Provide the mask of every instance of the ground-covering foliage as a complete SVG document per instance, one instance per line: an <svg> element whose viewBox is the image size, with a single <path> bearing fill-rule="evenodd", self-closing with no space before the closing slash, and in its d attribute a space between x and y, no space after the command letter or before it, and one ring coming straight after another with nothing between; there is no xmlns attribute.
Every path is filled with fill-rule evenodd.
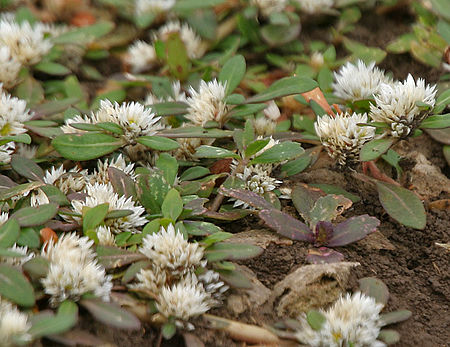
<svg viewBox="0 0 450 347"><path fill-rule="evenodd" d="M313 346L444 346L448 341L448 258L450 131L450 2L443 0L0 0L0 339L2 346L105 345L230 346L234 345Z"/></svg>

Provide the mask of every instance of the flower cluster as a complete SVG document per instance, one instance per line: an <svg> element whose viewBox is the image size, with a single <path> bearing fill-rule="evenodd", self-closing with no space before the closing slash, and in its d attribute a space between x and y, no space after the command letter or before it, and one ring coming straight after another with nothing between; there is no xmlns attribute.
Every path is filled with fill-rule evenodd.
<svg viewBox="0 0 450 347"><path fill-rule="evenodd" d="M138 282L130 287L139 290L151 293L157 298L157 306L159 313L167 319L173 316L179 323L186 322L192 317L202 314L220 302L221 295L227 288L223 283L219 281L218 274L210 270L197 277L193 271L206 266L206 260L203 259L204 250L198 243L189 243L183 236L171 223L166 229L162 227L159 232L145 237L140 252L150 259L152 263L150 268L141 270L136 276Z"/></svg>
<svg viewBox="0 0 450 347"><path fill-rule="evenodd" d="M20 267L25 263L35 257L34 253L30 252L29 253L28 247L24 246L25 247L18 246L15 243L12 247L8 248L8 250L17 254L19 256L0 256L0 264L2 263L15 267ZM6 216L8 219L7 215Z"/></svg>
<svg viewBox="0 0 450 347"><path fill-rule="evenodd" d="M337 161L340 166L352 166L358 162L359 153L363 144L373 139L375 135L375 129L372 127L357 125L360 123L368 123L368 118L366 113L362 114L354 113L350 115L347 113L336 115L334 118L327 115L317 118L315 125L316 132L327 151L330 156Z"/></svg>
<svg viewBox="0 0 450 347"><path fill-rule="evenodd" d="M320 347L363 346L380 347L387 346L382 342L377 340L382 325L379 313L384 305L376 303L374 299L359 292L352 295L348 294L344 297L341 297L328 311L320 311L326 319L320 330L313 330L304 317L301 317L300 321L302 328L296 332L296 338L300 343L304 343L313 347Z"/></svg>
<svg viewBox="0 0 450 347"><path fill-rule="evenodd" d="M110 122L121 126L124 131L124 138L131 143L136 138L142 136L151 136L164 127L159 123L160 117L156 117L154 113L152 113L150 108L146 108L141 104L137 102L123 103L119 105L116 101L114 104L107 100L102 100L98 111L89 116L82 116L78 115L66 121L65 125L60 128L66 133L75 133L81 131L71 126L71 124L78 123L87 123L94 124L104 122Z"/></svg>
<svg viewBox="0 0 450 347"><path fill-rule="evenodd" d="M281 115L280 111L278 107L274 101L270 101L267 106L263 111L263 116L257 117L253 123L255 131L258 136L270 136L274 134L276 129L277 121Z"/></svg>
<svg viewBox="0 0 450 347"><path fill-rule="evenodd" d="M275 13L279 13L283 11L286 7L288 4L288 0L251 0L251 3L257 7L258 7L261 13L264 17L268 17L272 14Z"/></svg>
<svg viewBox="0 0 450 347"><path fill-rule="evenodd" d="M156 103L167 102L175 101L180 102L186 102L186 95L184 91L182 91L181 85L180 81L176 80L178 81L173 82L171 86L172 86L171 95L167 96L168 97L159 98L152 93L149 93L146 98L144 102L145 105L151 105Z"/></svg>
<svg viewBox="0 0 450 347"><path fill-rule="evenodd" d="M126 61L131 67L132 72L139 73L150 69L156 64L157 60L156 52L154 46L141 40L139 40L130 45L127 53Z"/></svg>
<svg viewBox="0 0 450 347"><path fill-rule="evenodd" d="M2 346L7 347L17 346L17 344L26 344L31 342L31 335L27 332L31 329L31 324L28 319L28 315L19 311L17 307L0 297L0 338L2 342Z"/></svg>
<svg viewBox="0 0 450 347"><path fill-rule="evenodd" d="M389 84L383 83L380 85L378 93L375 94L375 105L371 105L370 110L370 115L373 121L387 123L390 127L390 134L395 137L406 137L428 116L429 111L435 106L436 86L425 85L425 81L419 78L416 82L410 73L404 82L398 82ZM429 105L429 109L423 110L416 104L419 102Z"/></svg>
<svg viewBox="0 0 450 347"><path fill-rule="evenodd" d="M335 0L297 0L295 1L299 4L302 11L309 14L315 14L324 13L331 9L334 5Z"/></svg>
<svg viewBox="0 0 450 347"><path fill-rule="evenodd" d="M198 92L192 87L188 90L190 95L187 99L188 109L187 119L195 125L202 126L211 121L216 122L221 126L226 122L229 109L224 100L225 98L225 85L215 80L208 82L201 80Z"/></svg>
<svg viewBox="0 0 450 347"><path fill-rule="evenodd" d="M376 67L375 66L375 61L367 65L359 59L356 65L349 62L341 67L339 71L334 73L335 81L332 85L334 89L334 94L344 100L353 102L358 100L373 99L374 95L379 91L382 84L390 84L393 82L391 78L385 75L384 71Z"/></svg>
<svg viewBox="0 0 450 347"><path fill-rule="evenodd" d="M86 237L80 237L73 233L68 234L63 234L57 242L52 239L43 247L41 255L49 261L49 270L46 277L42 279L45 293L51 296L50 301L52 305L56 305L67 299L77 300L84 294L91 293L105 301L109 301L110 293L112 287L111 276L106 275L105 269L97 263L95 252L91 248L94 242Z"/></svg>

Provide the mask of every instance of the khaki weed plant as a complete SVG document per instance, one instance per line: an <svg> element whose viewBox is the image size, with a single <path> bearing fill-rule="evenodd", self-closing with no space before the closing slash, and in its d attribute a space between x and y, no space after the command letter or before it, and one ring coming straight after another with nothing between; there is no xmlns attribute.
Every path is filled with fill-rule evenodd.
<svg viewBox="0 0 450 347"><path fill-rule="evenodd" d="M62 344L80 343L81 335L95 339L76 324L88 314L103 324L119 329L138 330L145 325L158 332L157 344L178 334L206 327L205 321L219 319L206 312L223 309L230 294L251 290L254 282L238 262L260 256L267 248L234 236L253 220L288 239L309 243L305 262L318 265L342 262L347 249L343 247L383 230L384 217L358 213L362 192L349 192L327 181L307 185L298 181L298 174L325 167L377 193L384 212L403 227L422 230L426 227L425 198L414 192L407 180L408 168L397 148L427 132L442 148L445 159L450 163L450 84L450 8L447 0L416 1L300 0L0 0L0 341L2 346L30 346L46 338ZM388 289L379 279L363 278L358 292L341 296L333 305L302 313L272 329L256 330L275 339L287 339L309 346L383 346L399 341L399 334L383 326L409 319L410 311L380 312L387 304ZM412 19L407 32L391 40L385 50L355 41L352 33L363 14L391 12L406 6ZM398 81L389 70L379 67L387 55L409 53L416 60L443 73L440 80L410 74ZM235 322L222 320L219 327L246 342L266 343Z"/></svg>

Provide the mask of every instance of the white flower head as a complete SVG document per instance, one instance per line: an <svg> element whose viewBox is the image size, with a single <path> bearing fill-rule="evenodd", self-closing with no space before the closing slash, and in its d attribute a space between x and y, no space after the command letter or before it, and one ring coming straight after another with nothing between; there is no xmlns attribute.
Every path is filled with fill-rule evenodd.
<svg viewBox="0 0 450 347"><path fill-rule="evenodd" d="M360 149L364 143L374 138L375 134L375 128L367 126L359 126L358 123L368 123L368 118L366 113L362 114L354 113L352 115L346 114L337 114L334 118L327 115L317 118L315 125L316 132L328 153L333 159L337 160L338 164L342 166L355 164L358 160Z"/></svg>
<svg viewBox="0 0 450 347"><path fill-rule="evenodd" d="M9 217L9 216L7 212L2 212L0 215L0 226L1 226L5 223L6 223Z"/></svg>
<svg viewBox="0 0 450 347"><path fill-rule="evenodd" d="M254 6L258 7L261 13L264 17L268 17L272 14L275 13L279 13L283 11L286 7L288 4L288 0L251 0L251 2Z"/></svg>
<svg viewBox="0 0 450 347"><path fill-rule="evenodd" d="M23 123L32 119L33 114L27 109L26 101L12 96L5 92L1 92L0 97L0 136L8 136L21 134L27 131L24 127Z"/></svg>
<svg viewBox="0 0 450 347"><path fill-rule="evenodd" d="M91 248L93 241L86 237L80 237L73 233L68 234L63 234L57 242L52 239L45 245L42 251L42 256L48 259L50 264L47 276L41 280L45 293L51 296L50 301L52 305L56 305L64 300L69 299L78 300L84 293L91 293L105 301L109 301L109 298L112 287L111 276L107 276L104 268L97 263L95 252Z"/></svg>
<svg viewBox="0 0 450 347"><path fill-rule="evenodd" d="M188 113L185 117L193 123L194 125L203 126L209 121L214 121L222 125L227 121L226 116L229 109L224 100L225 98L225 85L215 80L208 82L201 80L198 93L192 86L189 91L190 97L187 98L188 109Z"/></svg>
<svg viewBox="0 0 450 347"><path fill-rule="evenodd" d="M136 274L137 283L130 285L130 288L139 290L143 290L148 291L156 295L157 295L164 286L166 286L170 277L168 273L163 269L153 265L151 269L141 269L139 273Z"/></svg>
<svg viewBox="0 0 450 347"><path fill-rule="evenodd" d="M0 263L3 263L12 266L16 267L20 267L25 263L30 260L34 257L34 253L28 251L28 247L24 246L25 247L18 246L15 243L12 247L8 248L8 250L16 253L20 255L21 256L14 257L0 256Z"/></svg>
<svg viewBox="0 0 450 347"><path fill-rule="evenodd" d="M30 159L34 159L36 156L38 148L38 146L33 145L29 145L22 143L17 143L16 146L17 148L16 153L21 156Z"/></svg>
<svg viewBox="0 0 450 347"><path fill-rule="evenodd" d="M317 14L326 12L332 8L334 4L334 0L296 0L296 1L300 6L302 11L309 14Z"/></svg>
<svg viewBox="0 0 450 347"><path fill-rule="evenodd" d="M391 128L391 135L397 137L404 137L410 134L428 115L428 111L422 111L415 103L420 102L430 105L431 109L435 106L436 86L425 85L424 79L419 78L416 83L410 73L404 82L398 82L394 84L381 84L379 91L375 96L375 105L371 105L370 112L370 116L374 121L387 123Z"/></svg>
<svg viewBox="0 0 450 347"><path fill-rule="evenodd" d="M136 16L140 16L146 13L151 13L158 14L168 12L175 4L177 0L135 0L135 10Z"/></svg>
<svg viewBox="0 0 450 347"><path fill-rule="evenodd" d="M77 133L82 134L80 133L85 133L85 131L72 127L71 124L82 123L86 123L91 124L95 123L95 119L87 115L81 116L83 115L77 115L73 117L66 120L64 125L61 126L61 130L65 133L68 134Z"/></svg>
<svg viewBox="0 0 450 347"><path fill-rule="evenodd" d="M161 314L167 318L172 317L183 321L187 321L191 318L202 314L208 311L211 307L211 296L205 290L194 274L186 275L182 280L171 286L165 286L161 289L156 306Z"/></svg>
<svg viewBox="0 0 450 347"><path fill-rule="evenodd" d="M4 88L8 89L13 87L17 84L18 80L18 75L20 70L22 66L20 62L16 57L11 54L11 49L7 46L0 46L0 82L3 83Z"/></svg>
<svg viewBox="0 0 450 347"><path fill-rule="evenodd" d="M48 53L52 47L52 42L44 37L44 32L42 27L37 25L33 26L28 22L23 22L19 24L14 21L2 19L4 20L0 20L0 45L8 46L12 55L23 65L32 65L38 63L44 55Z"/></svg>
<svg viewBox="0 0 450 347"><path fill-rule="evenodd" d="M306 321L303 316L300 320L303 329L297 331L296 336L299 342L308 344L314 347L328 346L333 347L337 347L350 345L364 347L362 346L380 347L386 345L377 339L382 325L379 314L384 305L376 303L374 299L359 292L352 295L348 294L341 297L328 311L321 311L325 318L325 322L319 331L313 330Z"/></svg>
<svg viewBox="0 0 450 347"><path fill-rule="evenodd" d="M0 165L9 163L11 161L11 157L15 150L15 144L14 142L10 142L6 144L0 146Z"/></svg>
<svg viewBox="0 0 450 347"><path fill-rule="evenodd" d="M202 283L205 290L211 297L211 300L216 301L216 305L222 302L224 294L229 288L223 281L219 281L221 280L218 272L211 270L207 270L202 274L198 276L198 281Z"/></svg>
<svg viewBox="0 0 450 347"><path fill-rule="evenodd" d="M31 336L28 332L31 327L31 324L28 320L28 315L18 310L18 308L0 297L0 338L2 342L2 346L7 347L11 347L16 346L16 342L20 342L24 344L31 342Z"/></svg>
<svg viewBox="0 0 450 347"><path fill-rule="evenodd" d="M115 246L115 238L113 233L111 232L110 227L106 226L100 226L95 229L95 230L98 240L98 244L104 246Z"/></svg>
<svg viewBox="0 0 450 347"><path fill-rule="evenodd" d="M151 105L156 103L165 102L171 101L186 102L186 95L184 91L182 90L180 81L177 80L172 83L172 88L171 95L170 95L166 97L159 98L155 95L151 93L148 94L144 102L145 105Z"/></svg>
<svg viewBox="0 0 450 347"><path fill-rule="evenodd" d="M182 42L184 43L188 57L191 59L196 59L201 58L204 54L206 50L206 46L201 39L188 24L184 23L182 24L178 21L171 21L166 24L160 28L156 34L154 35L154 39L157 40L166 41L171 33L178 33Z"/></svg>
<svg viewBox="0 0 450 347"><path fill-rule="evenodd" d="M113 105L109 100L102 100L100 103L100 109L94 114L94 123L101 122L112 122L118 124L123 128L125 133L124 136L129 141L141 136L153 136L157 131L162 129L163 125L159 121L161 117L156 117L154 113L152 113L150 108L146 108L141 104L137 102L123 103L119 105L116 101Z"/></svg>
<svg viewBox="0 0 450 347"><path fill-rule="evenodd" d="M98 183L102 183L106 184L106 183L110 182L108 171L109 168L115 168L122 171L129 176L134 180L136 177L134 171L134 164L132 163L127 164L121 153L117 158L103 161L98 160L97 169L91 176L91 183L97 182Z"/></svg>
<svg viewBox="0 0 450 347"><path fill-rule="evenodd" d="M183 275L198 266L204 266L207 261L202 261L204 250L199 244L188 242L183 236L171 223L167 228L162 227L158 233L147 235L143 240L143 244L139 251L147 257L153 262L154 266L166 269L173 275Z"/></svg>
<svg viewBox="0 0 450 347"><path fill-rule="evenodd" d="M381 84L392 84L392 79L385 75L384 71L376 67L375 66L375 61L366 66L366 64L361 60L359 60L355 65L349 62L341 67L339 71L334 73L335 81L332 85L334 90L334 94L343 100L354 101L368 99L372 99L374 94L375 94L380 90Z"/></svg>
<svg viewBox="0 0 450 347"><path fill-rule="evenodd" d="M130 65L133 73L139 73L151 69L157 62L157 58L154 46L153 45L140 40L133 43L128 49L128 53L126 58L126 62Z"/></svg>
<svg viewBox="0 0 450 347"><path fill-rule="evenodd" d="M145 217L141 216L145 209L134 202L131 197L127 198L124 196L119 197L110 183L105 184L97 183L92 184L88 183L85 190L88 195L84 201L76 200L72 200L72 206L75 212L81 215L84 207L89 207L91 208L101 204L108 203L109 205L109 211L116 210L130 210L134 212L132 214L124 217L105 220L105 225L110 227L111 232L115 233L128 232L137 233L141 232L137 228L145 224L147 221ZM74 216L73 219L80 222L82 218Z"/></svg>

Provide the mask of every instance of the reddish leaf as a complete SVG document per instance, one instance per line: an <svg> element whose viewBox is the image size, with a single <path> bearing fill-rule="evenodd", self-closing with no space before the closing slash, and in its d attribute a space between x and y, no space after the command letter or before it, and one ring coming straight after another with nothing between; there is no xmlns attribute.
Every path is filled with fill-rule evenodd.
<svg viewBox="0 0 450 347"><path fill-rule="evenodd" d="M108 170L108 175L112 185L113 185L115 192L119 194L119 196L131 197L136 198L136 191L134 182L127 174L120 170L111 166Z"/></svg>
<svg viewBox="0 0 450 347"><path fill-rule="evenodd" d="M312 264L334 263L343 261L344 257L341 253L331 249L325 247L321 247L317 249L309 249L306 257L306 261Z"/></svg>
<svg viewBox="0 0 450 347"><path fill-rule="evenodd" d="M362 239L371 233L376 231L377 227L379 226L380 222L377 218L366 215L362 215L360 216L352 217L334 227L334 231L333 235L329 241L328 240L327 246L332 247L343 246Z"/></svg>
<svg viewBox="0 0 450 347"><path fill-rule="evenodd" d="M255 208L262 209L273 209L274 207L261 196L253 192L245 190L239 189L230 189L222 187L220 190L221 193L227 196L243 201L249 205Z"/></svg>
<svg viewBox="0 0 450 347"><path fill-rule="evenodd" d="M307 225L294 218L287 214L277 210L272 209L270 210L264 210L260 211L259 216L266 224L280 234L293 240L296 240L310 242L312 243L314 240L314 236L312 232Z"/></svg>
<svg viewBox="0 0 450 347"><path fill-rule="evenodd" d="M333 224L327 221L321 221L316 224L314 235L315 233L315 241L314 241L316 245L326 245L328 242L332 237L334 233L334 229Z"/></svg>

